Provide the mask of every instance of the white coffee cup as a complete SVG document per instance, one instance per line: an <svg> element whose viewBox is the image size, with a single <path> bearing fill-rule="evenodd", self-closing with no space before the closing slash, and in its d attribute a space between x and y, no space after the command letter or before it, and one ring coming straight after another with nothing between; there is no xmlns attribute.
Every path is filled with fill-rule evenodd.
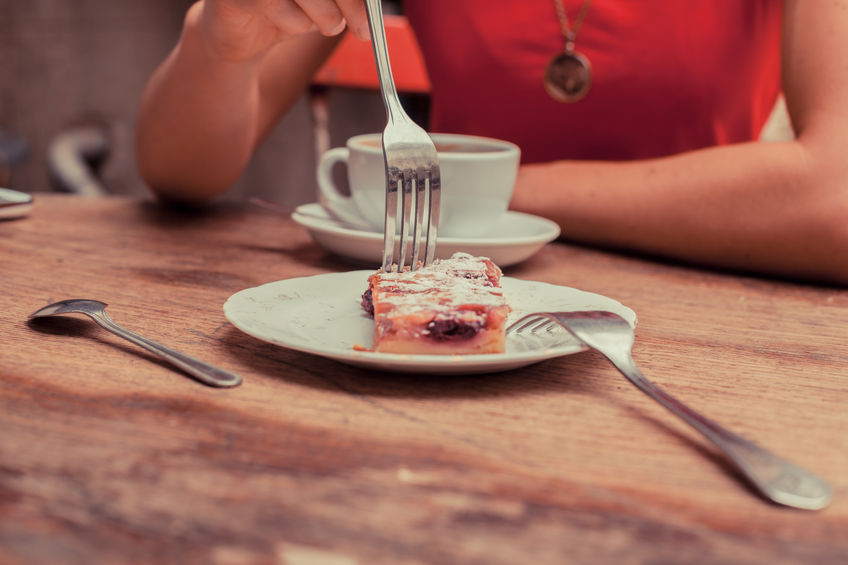
<svg viewBox="0 0 848 565"><path fill-rule="evenodd" d="M438 150L441 180L441 197L439 235L446 237L475 237L491 235L506 212L514 187L520 159L520 148L511 142L477 136L433 133L432 138ZM323 155L317 170L317 178L323 205L339 218L355 226L382 232L385 219L385 168L380 133L354 136L347 141L346 146L331 149ZM332 179L332 169L338 163L346 163L351 196L343 194Z"/></svg>

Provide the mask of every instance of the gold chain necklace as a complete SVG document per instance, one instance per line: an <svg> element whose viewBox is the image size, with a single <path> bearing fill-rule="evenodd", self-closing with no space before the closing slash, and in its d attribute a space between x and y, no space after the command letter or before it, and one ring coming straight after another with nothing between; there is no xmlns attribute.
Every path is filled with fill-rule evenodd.
<svg viewBox="0 0 848 565"><path fill-rule="evenodd" d="M545 71L544 80L544 87L551 97L560 102L572 103L582 99L588 92L591 86L592 78L592 69L589 60L581 53L574 49L574 43L588 11L592 0L585 0L576 19L573 27L570 26L562 0L554 0L557 14L565 42L564 52L559 53L552 58Z"/></svg>

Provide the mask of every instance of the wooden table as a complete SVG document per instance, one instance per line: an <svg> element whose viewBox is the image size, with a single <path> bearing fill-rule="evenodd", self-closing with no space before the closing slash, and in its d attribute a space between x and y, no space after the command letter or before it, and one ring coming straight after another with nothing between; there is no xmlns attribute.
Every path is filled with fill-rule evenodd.
<svg viewBox="0 0 848 565"><path fill-rule="evenodd" d="M631 386L598 353L586 352L502 374L448 377L378 373L270 345L242 333L225 320L221 304L236 291L273 280L352 269L311 242L306 232L281 215L248 206L190 213L163 209L152 202L39 195L31 217L0 223L0 564L388 564L735 563L848 563L848 291L685 268L558 243L506 273L510 276L582 288L618 299L640 315L634 357L649 378L716 420L832 481L835 502L824 511L810 512L775 506L756 497L703 439ZM81 317L27 322L28 314L49 302L72 296L103 299L117 323L242 375L245 384L229 391L204 387Z"/></svg>

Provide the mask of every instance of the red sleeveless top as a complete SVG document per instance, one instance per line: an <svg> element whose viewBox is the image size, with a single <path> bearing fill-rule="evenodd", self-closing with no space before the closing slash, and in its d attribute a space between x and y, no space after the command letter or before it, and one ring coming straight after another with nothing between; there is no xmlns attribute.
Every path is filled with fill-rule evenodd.
<svg viewBox="0 0 848 565"><path fill-rule="evenodd" d="M708 146L756 139L780 92L781 0L593 0L574 46L591 61L593 75L591 90L582 100L569 104L552 100L543 87L543 75L550 58L563 51L564 44L554 0L404 0L404 10L419 39L432 85L431 130L482 135L510 140L521 146L524 163L566 159L623 160L663 156ZM583 0L562 0L570 23L575 21Z"/></svg>

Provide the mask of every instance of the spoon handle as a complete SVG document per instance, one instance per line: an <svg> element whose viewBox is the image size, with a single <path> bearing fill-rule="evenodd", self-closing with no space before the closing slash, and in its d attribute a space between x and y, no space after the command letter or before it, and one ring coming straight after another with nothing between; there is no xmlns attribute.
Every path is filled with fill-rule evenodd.
<svg viewBox="0 0 848 565"><path fill-rule="evenodd" d="M106 313L102 312L97 314L90 314L91 318L106 330L135 344L158 356L184 371L197 380L209 386L224 388L238 386L242 381L241 377L208 364L188 355L184 354L132 332L115 323Z"/></svg>
<svg viewBox="0 0 848 565"><path fill-rule="evenodd" d="M823 480L807 470L789 462L752 442L726 429L675 398L644 377L628 354L615 355L608 352L602 352L632 384L698 431L724 453L736 467L762 495L776 503L808 510L818 510L828 505L832 495L829 485Z"/></svg>

